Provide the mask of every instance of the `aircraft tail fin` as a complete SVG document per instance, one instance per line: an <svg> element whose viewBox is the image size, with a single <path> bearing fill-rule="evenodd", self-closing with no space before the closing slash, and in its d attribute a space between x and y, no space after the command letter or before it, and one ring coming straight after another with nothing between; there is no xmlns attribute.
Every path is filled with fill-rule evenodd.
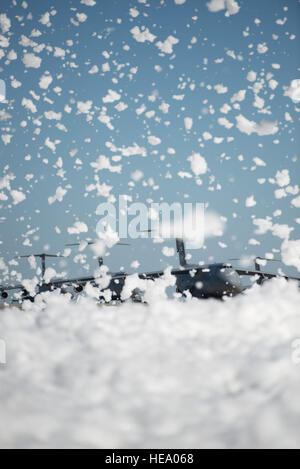
<svg viewBox="0 0 300 469"><path fill-rule="evenodd" d="M186 254L184 241L181 239L176 238L176 243L177 251L179 256L179 260L180 266L184 267L185 266L187 265L186 258Z"/></svg>

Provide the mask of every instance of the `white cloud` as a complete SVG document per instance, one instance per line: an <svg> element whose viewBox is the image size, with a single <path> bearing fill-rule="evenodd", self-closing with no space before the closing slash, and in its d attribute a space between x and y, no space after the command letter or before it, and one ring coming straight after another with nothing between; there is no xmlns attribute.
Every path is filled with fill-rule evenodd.
<svg viewBox="0 0 300 469"><path fill-rule="evenodd" d="M42 60L41 58L37 56L32 53L26 53L23 58L22 60L26 68L36 68L36 69L40 67Z"/></svg>
<svg viewBox="0 0 300 469"><path fill-rule="evenodd" d="M187 1L185 0L174 0L175 4L178 5L182 5Z"/></svg>
<svg viewBox="0 0 300 469"><path fill-rule="evenodd" d="M268 120L262 120L260 124L258 124L254 121L250 121L241 114L236 117L237 127L242 133L246 133L247 135L251 135L252 133L256 133L260 136L273 135L277 133L279 129L277 125L277 122L273 122Z"/></svg>

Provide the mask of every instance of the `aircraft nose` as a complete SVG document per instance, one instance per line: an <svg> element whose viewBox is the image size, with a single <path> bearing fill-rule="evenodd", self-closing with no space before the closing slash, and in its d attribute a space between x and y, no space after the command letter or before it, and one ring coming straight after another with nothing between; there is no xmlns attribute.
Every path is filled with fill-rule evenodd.
<svg viewBox="0 0 300 469"><path fill-rule="evenodd" d="M225 266L220 269L218 277L221 282L224 283L224 295L231 296L235 296L242 292L243 288L242 283L240 277L236 271L231 267L227 266Z"/></svg>

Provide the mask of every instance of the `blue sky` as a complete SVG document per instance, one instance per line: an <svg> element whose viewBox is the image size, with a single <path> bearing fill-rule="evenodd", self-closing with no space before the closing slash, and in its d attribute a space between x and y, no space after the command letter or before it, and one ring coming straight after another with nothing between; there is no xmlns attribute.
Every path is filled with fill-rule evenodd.
<svg viewBox="0 0 300 469"><path fill-rule="evenodd" d="M220 261L244 255L273 253L280 258L282 239L270 231L263 235L256 234L253 220L271 217L272 224L293 228L289 239L299 240L299 207L292 201L299 197L299 102L286 93L292 81L299 79L299 47L300 1L259 0L238 0L239 12L225 17L226 10L211 12L206 1L189 0L177 5L174 0L144 2L119 0L26 2L2 0L0 11L2 15L2 35L0 39L0 78L5 81L7 89L6 102L0 103L1 147L1 177L13 175L8 187L0 188L1 256L6 264L16 255L48 250L52 253L62 252L66 243L94 236L97 223L96 208L107 199L86 188L95 182L95 171L91 164L104 154L113 165L122 164L121 174L103 170L97 173L101 185L111 186L110 195L128 194L134 201L203 202L213 211L227 218L226 231L222 237L208 240L205 249L191 252L194 261ZM131 240L130 248L115 247L106 261L112 270L131 270L130 263L138 258L141 271L178 264L177 258L167 258L161 254L162 245L154 245L151 240ZM209 170L201 177L202 185L198 184L188 159L194 153L200 153L206 160ZM73 263L72 258L52 264L58 272L64 271L73 276L87 272L80 263ZM267 126L275 131L270 135L249 134L249 124L238 127L240 115L257 124L261 134ZM68 229L77 221L85 223L90 231L77 236L68 234ZM135 145L145 149L147 156L124 156L124 149ZM24 260L19 265L9 267L27 276L35 275ZM275 181L276 174L287 169L290 182L281 187ZM48 204L59 186L66 191L62 201ZM26 199L13 205L13 191L24 194ZM132 174L139 169L143 174L141 180L132 184ZM110 89L120 97L113 102L105 102ZM183 122L187 116L193 119L193 128L187 131ZM148 136L156 136L162 142L155 147L149 143ZM97 265L87 250L90 273ZM41 76L51 76L52 81L46 89ZM246 198L255 198L256 206L246 207ZM165 42L171 35L173 44L171 54ZM110 117L109 126L99 120L99 115ZM284 197L278 199L274 191L283 189ZM248 80L250 71L257 73L254 81ZM242 94L232 103L233 95L244 90ZM259 158L265 165L259 166L254 158ZM225 115L224 104L232 108ZM227 119L228 129L219 123ZM137 26L140 36L131 32ZM248 244L252 238L261 244ZM294 269L285 267L286 272L295 273ZM45 145L57 141L55 148ZM119 162L111 159L116 155L121 157ZM182 179L182 173L189 173L190 177ZM147 41L142 34L148 29ZM112 144L119 150L112 153ZM115 107L121 102L125 109Z"/></svg>

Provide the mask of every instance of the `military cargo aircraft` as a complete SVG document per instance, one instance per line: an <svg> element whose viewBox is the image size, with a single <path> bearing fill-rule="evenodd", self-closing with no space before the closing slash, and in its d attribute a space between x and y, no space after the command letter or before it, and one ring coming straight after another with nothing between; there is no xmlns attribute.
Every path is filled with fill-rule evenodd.
<svg viewBox="0 0 300 469"><path fill-rule="evenodd" d="M173 269L170 273L176 277L176 287L177 293L186 296L190 295L196 298L214 298L221 299L225 297L232 297L242 293L245 289L242 283L241 277L246 276L254 277L255 280L259 285L270 279L281 277L278 275L262 271L258 262L259 258L256 259L256 265L254 270L235 268L229 263L208 264L203 266L196 264L188 264L186 257L185 242L181 239L176 239L176 244L180 267ZM22 284L10 286L6 286L0 285L0 294L3 300L8 299L10 291L21 291L21 301L28 300L34 301L35 296L41 293L49 291L60 290L61 292L72 291L74 295L83 292L87 284L98 287L102 279L101 268L99 276L92 276L64 279L56 279L49 282L45 282L46 258L64 257L58 254L53 255L43 253L33 255L40 258L42 262L42 280L37 286L36 291L34 295L25 288ZM130 274L123 272L104 272L108 278L107 285L99 293L99 300L104 302L117 301L122 301L122 293L126 280ZM155 281L166 273L161 270L151 272L141 273L137 276L141 279ZM132 292L132 300L142 299L143 292L135 291ZM285 276L281 276L288 280L300 281L300 278ZM99 257L98 260L99 266L103 266L103 258ZM79 243L77 243L68 246L75 246ZM93 242L89 242L86 244L93 244Z"/></svg>

